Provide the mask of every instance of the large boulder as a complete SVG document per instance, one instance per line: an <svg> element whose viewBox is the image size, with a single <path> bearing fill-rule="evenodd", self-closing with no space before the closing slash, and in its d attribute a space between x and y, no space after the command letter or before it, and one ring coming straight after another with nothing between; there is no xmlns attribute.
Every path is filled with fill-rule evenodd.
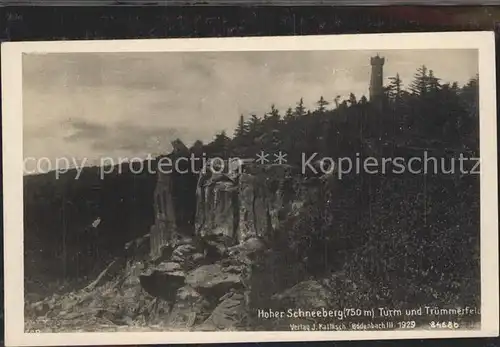
<svg viewBox="0 0 500 347"><path fill-rule="evenodd" d="M184 284L185 274L182 270L182 266L178 263L174 262L167 262L159 264L154 267L148 269L139 276L140 284L145 291L154 297L158 297L170 302L174 300L177 290Z"/></svg>
<svg viewBox="0 0 500 347"><path fill-rule="evenodd" d="M267 247L265 242L261 238L254 237L242 242L235 246L228 248L228 252L230 256L235 257L239 255L250 256L258 252L265 250Z"/></svg>
<svg viewBox="0 0 500 347"><path fill-rule="evenodd" d="M246 308L244 295L237 292L230 292L221 298L220 302L208 318L198 329L204 331L227 330L240 330L245 327L247 320Z"/></svg>
<svg viewBox="0 0 500 347"><path fill-rule="evenodd" d="M151 261L155 264L160 264L168 262L176 262L184 271L188 271L205 263L206 259L206 250L200 242L195 242L192 240L185 242L183 241L176 242L177 245L173 244L165 245L161 247L161 255Z"/></svg>
<svg viewBox="0 0 500 347"><path fill-rule="evenodd" d="M171 327L190 328L204 321L209 316L212 305L207 299L190 286L183 286L177 292L175 302L173 305L168 323Z"/></svg>
<svg viewBox="0 0 500 347"><path fill-rule="evenodd" d="M182 263L183 263L190 260L194 255L194 254L199 253L197 249L194 245L190 244L182 244L174 249L171 256L170 260L175 262Z"/></svg>
<svg viewBox="0 0 500 347"><path fill-rule="evenodd" d="M242 280L240 275L232 272L226 272L222 266L215 264L201 266L194 270L187 275L185 281L186 283L199 292L208 297L220 298L232 288L242 288Z"/></svg>

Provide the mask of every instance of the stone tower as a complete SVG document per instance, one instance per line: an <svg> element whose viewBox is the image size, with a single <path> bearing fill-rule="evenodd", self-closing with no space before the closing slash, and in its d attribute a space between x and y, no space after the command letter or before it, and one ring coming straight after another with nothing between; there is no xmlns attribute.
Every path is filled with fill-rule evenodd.
<svg viewBox="0 0 500 347"><path fill-rule="evenodd" d="M369 89L370 101L375 101L381 98L383 94L383 66L385 62L385 58L381 57L377 54L377 56L371 58L371 67L372 65L371 73L371 77Z"/></svg>

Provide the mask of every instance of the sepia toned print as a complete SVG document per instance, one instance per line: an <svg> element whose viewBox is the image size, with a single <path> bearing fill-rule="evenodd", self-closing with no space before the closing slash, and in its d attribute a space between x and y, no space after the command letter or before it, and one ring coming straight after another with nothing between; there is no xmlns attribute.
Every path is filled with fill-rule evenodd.
<svg viewBox="0 0 500 347"><path fill-rule="evenodd" d="M19 281L24 291L6 289L6 293L25 308L17 313L7 306L6 321L17 331L11 339L19 344L64 344L67 336L86 336L81 343L206 342L311 340L464 336L492 336L498 330L498 300L497 251L484 246L497 242L496 143L492 36L487 33L467 33L475 39L466 42L456 33L397 35L364 35L298 38L171 40L15 44L1 46L13 69L2 77L13 89L4 94L7 123L4 138L12 138L20 147L3 153L20 166L5 175L6 200L22 193L23 199L11 207L15 212L6 222L6 280ZM24 255L16 266L12 256L16 246Z"/></svg>

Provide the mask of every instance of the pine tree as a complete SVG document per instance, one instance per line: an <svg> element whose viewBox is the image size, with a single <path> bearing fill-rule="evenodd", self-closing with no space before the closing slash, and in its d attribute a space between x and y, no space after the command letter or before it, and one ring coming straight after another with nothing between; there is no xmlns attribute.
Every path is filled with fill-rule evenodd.
<svg viewBox="0 0 500 347"><path fill-rule="evenodd" d="M306 110L304 105L303 98L300 98L300 99L295 108L295 116L300 117L300 116L304 116L306 114Z"/></svg>
<svg viewBox="0 0 500 347"><path fill-rule="evenodd" d="M252 134L254 134L260 130L261 121L256 114L252 114L248 122L248 126L249 130Z"/></svg>
<svg viewBox="0 0 500 347"><path fill-rule="evenodd" d="M431 92L435 92L441 89L440 79L435 77L433 71L434 70L429 70L428 81L428 91Z"/></svg>
<svg viewBox="0 0 500 347"><path fill-rule="evenodd" d="M459 94L466 106L469 114L476 116L478 115L479 99L479 77L477 74L475 77L470 79L467 84L466 84L459 90Z"/></svg>
<svg viewBox="0 0 500 347"><path fill-rule="evenodd" d="M424 95L428 90L429 83L429 79L427 67L424 65L417 69L417 71L414 76L414 81L411 83L409 88L411 92L415 94L416 95Z"/></svg>
<svg viewBox="0 0 500 347"><path fill-rule="evenodd" d="M325 100L323 96L321 96L319 100L317 102L318 107L317 111L321 112L325 112L326 110L326 106L330 105L329 104L329 102Z"/></svg>
<svg viewBox="0 0 500 347"><path fill-rule="evenodd" d="M244 136L248 131L248 127L244 120L244 116L242 115L240 115L238 126L235 131L235 137L237 137Z"/></svg>
<svg viewBox="0 0 500 347"><path fill-rule="evenodd" d="M204 145L202 141L200 140L196 140L190 149L191 154L196 158L201 158L204 152ZM194 162L194 166L196 170L200 170L203 165L202 161L196 161Z"/></svg>
<svg viewBox="0 0 500 347"><path fill-rule="evenodd" d="M264 118L264 119L262 123L264 131L268 132L271 129L276 129L279 125L281 118L281 116L279 112L276 108L274 104L272 105L271 106L271 110L266 115L268 116Z"/></svg>
<svg viewBox="0 0 500 347"><path fill-rule="evenodd" d="M216 134L214 142L217 143L226 143L231 140L230 139L227 135L225 130L224 130L217 134Z"/></svg>
<svg viewBox="0 0 500 347"><path fill-rule="evenodd" d="M214 141L211 143L212 151L213 151L215 155L225 158L228 156L229 144L230 146L231 139L227 136L225 131L221 131L220 133L216 134Z"/></svg>
<svg viewBox="0 0 500 347"><path fill-rule="evenodd" d="M286 112L285 117L284 115L284 120L287 122L292 121L290 120L294 119L293 111L291 107L289 107Z"/></svg>
<svg viewBox="0 0 500 347"><path fill-rule="evenodd" d="M340 102L341 96L339 95L337 95L334 100L334 101L336 108L338 108L340 104Z"/></svg>
<svg viewBox="0 0 500 347"><path fill-rule="evenodd" d="M198 152L203 150L203 146L204 146L203 142L200 140L196 140L192 146L191 145L190 151L193 152Z"/></svg>
<svg viewBox="0 0 500 347"><path fill-rule="evenodd" d="M267 114L271 117L279 119L280 117L279 112L276 108L274 104L271 105L271 111Z"/></svg>
<svg viewBox="0 0 500 347"><path fill-rule="evenodd" d="M391 100L398 101L400 100L402 96L402 92L403 84L401 79L399 73L393 77L389 77L390 82L388 87L389 91L389 97Z"/></svg>
<svg viewBox="0 0 500 347"><path fill-rule="evenodd" d="M348 101L350 105L355 105L357 104L357 100L355 95L352 93L350 93L349 97L349 101Z"/></svg>

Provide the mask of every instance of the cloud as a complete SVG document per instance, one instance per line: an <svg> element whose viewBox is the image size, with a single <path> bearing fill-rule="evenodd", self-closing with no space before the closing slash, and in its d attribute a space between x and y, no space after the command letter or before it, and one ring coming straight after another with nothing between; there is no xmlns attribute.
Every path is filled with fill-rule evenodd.
<svg viewBox="0 0 500 347"><path fill-rule="evenodd" d="M189 129L175 128L162 126L129 124L122 123L114 126L113 127L80 119L67 121L73 130L71 134L65 137L64 140L69 143L81 143L92 148L95 152L106 152L111 153L115 151L127 151L133 153L140 153L144 156L153 153L161 153L169 149L172 141L183 136L185 141L194 142L197 136L190 134Z"/></svg>
<svg viewBox="0 0 500 347"><path fill-rule="evenodd" d="M160 153L171 148L171 141L183 136L189 138L188 131L179 129L164 127L140 127L129 124L130 125L122 125L116 128L115 127L108 137L95 139L93 143L93 148L102 151L112 151L116 150L125 151L129 151L133 153Z"/></svg>
<svg viewBox="0 0 500 347"><path fill-rule="evenodd" d="M105 136L107 131L107 127L103 125L83 120L70 120L70 124L74 130L74 133L65 137L66 141L78 141L99 138Z"/></svg>

